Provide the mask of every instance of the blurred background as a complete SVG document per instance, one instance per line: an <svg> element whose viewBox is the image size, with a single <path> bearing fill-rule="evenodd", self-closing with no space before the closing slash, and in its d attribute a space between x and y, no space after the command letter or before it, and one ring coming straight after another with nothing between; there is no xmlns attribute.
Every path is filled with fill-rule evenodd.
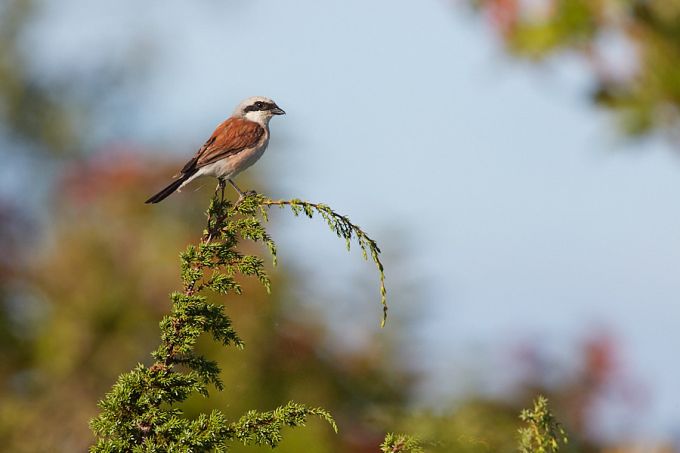
<svg viewBox="0 0 680 453"><path fill-rule="evenodd" d="M224 299L246 346L244 351L221 350L208 342L201 346L223 366L226 389L209 400L194 398L184 408L191 415L217 406L235 418L250 408L266 410L290 400L327 407L338 418L339 436L316 420L307 428L286 432L280 451L374 452L387 431L402 431L440 442L444 452L514 451L518 412L539 392L546 394L571 437L569 452L680 452L679 324L680 194L680 0L614 0L342 1L161 2L61 0L2 0L0 10L0 442L9 452L85 451L92 439L86 422L97 413L96 404L121 372L148 361L158 342L158 321L169 309L168 293L179 284L177 254L200 234L213 181L204 181L156 206L143 205L194 152L243 97L265 94L289 113L273 120L271 148L257 166L238 178L240 185L277 198L300 198L327 203L374 235L383 250L391 309L388 328L381 330L376 269L333 237L321 221L308 221L274 210L270 227L280 249L273 294L267 296L256 282L247 282L245 296Z"/></svg>

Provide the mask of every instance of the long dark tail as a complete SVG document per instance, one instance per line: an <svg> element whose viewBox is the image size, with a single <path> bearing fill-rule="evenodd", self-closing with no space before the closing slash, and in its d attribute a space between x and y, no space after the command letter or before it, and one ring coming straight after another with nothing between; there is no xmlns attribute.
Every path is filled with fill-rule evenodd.
<svg viewBox="0 0 680 453"><path fill-rule="evenodd" d="M174 181L162 190L145 201L146 204L154 204L160 202L173 193L188 179L192 176L194 172L189 172L181 175L178 179Z"/></svg>

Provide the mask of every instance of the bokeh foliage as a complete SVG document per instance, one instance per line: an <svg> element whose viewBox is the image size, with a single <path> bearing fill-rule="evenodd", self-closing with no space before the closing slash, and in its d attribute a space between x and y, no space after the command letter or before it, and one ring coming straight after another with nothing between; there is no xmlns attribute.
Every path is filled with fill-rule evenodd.
<svg viewBox="0 0 680 453"><path fill-rule="evenodd" d="M552 0L533 2L518 0L472 0L472 4L482 9L512 55L532 61L542 61L551 56L569 53L581 55L593 75L594 84L591 95L592 101L615 111L625 132L637 136L659 131L678 139L677 129L680 124L680 0Z"/></svg>
<svg viewBox="0 0 680 453"><path fill-rule="evenodd" d="M408 453L445 452L472 453L490 451L498 452L541 453L557 453L564 450L560 447L567 444L568 440L564 430L555 419L549 408L547 399L541 395L534 401L532 409L523 409L519 418L526 424L518 430L518 446L514 446L503 427L505 424L510 425L508 420L498 417L486 426L488 433L476 432L473 427L482 426L489 417L483 417L466 428L460 429L459 419L464 418L459 415L454 419L449 421L449 427L436 434L439 440L424 441L419 438L405 434L388 433L381 447L381 453ZM441 416L435 418L433 426L447 419ZM492 417L503 414L499 411L492 413Z"/></svg>
<svg viewBox="0 0 680 453"><path fill-rule="evenodd" d="M3 126L3 133L8 135L7 139L17 140L38 150L60 154L78 152L80 135L75 129L75 121L79 108L73 97L66 95L66 86L47 82L36 73L30 70L30 52L24 44L23 40L28 29L27 24L37 6L33 0L7 0L0 5L0 122Z"/></svg>

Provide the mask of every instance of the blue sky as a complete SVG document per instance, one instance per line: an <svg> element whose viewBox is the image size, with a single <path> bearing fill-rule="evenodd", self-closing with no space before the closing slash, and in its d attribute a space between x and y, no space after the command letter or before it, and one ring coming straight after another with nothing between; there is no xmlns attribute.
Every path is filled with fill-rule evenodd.
<svg viewBox="0 0 680 453"><path fill-rule="evenodd" d="M203 8L178 1L158 2L141 11L133 1L52 0L29 42L44 69L57 74L60 67L82 67L122 61L141 47L152 51L145 77L127 93L125 116L113 108L98 140L126 137L188 157L240 99L254 94L272 96L289 114L274 120L271 147L253 172L267 181L273 195L323 201L346 213L379 239L387 257L409 258L395 265L418 297L396 298L392 311L405 315L422 306L417 343L413 346L430 376L425 394L432 401L471 387L494 387L495 383L469 383L469 374L492 373L506 361L509 343L540 338L566 360L584 334L602 328L622 341L625 371L646 387L650 398L639 435L680 430L680 366L673 361L679 341L680 247L680 169L675 151L658 139L629 145L618 137L611 117L587 103L588 74L578 61L568 56L538 69L513 62L502 53L486 26L463 8L446 1L296 1L204 2ZM346 257L318 226L284 219L278 234L283 249L299 267L324 282L350 277L357 257ZM366 305L349 302L363 329L376 327L379 313L368 294ZM338 266L322 268L319 263L331 260Z"/></svg>

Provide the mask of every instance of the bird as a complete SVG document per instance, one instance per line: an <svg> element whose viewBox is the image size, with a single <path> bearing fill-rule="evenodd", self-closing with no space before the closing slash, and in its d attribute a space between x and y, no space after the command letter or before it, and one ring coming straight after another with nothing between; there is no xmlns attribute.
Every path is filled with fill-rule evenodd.
<svg viewBox="0 0 680 453"><path fill-rule="evenodd" d="M245 99L238 105L231 117L219 124L209 138L200 148L192 159L188 161L175 177L173 182L145 201L148 204L158 203L193 180L202 176L213 176L217 178L223 194L226 182L230 183L238 193L240 202L246 195L233 181L234 177L255 163L264 153L268 145L270 137L269 123L273 116L286 114L274 101L266 97L256 96Z"/></svg>

